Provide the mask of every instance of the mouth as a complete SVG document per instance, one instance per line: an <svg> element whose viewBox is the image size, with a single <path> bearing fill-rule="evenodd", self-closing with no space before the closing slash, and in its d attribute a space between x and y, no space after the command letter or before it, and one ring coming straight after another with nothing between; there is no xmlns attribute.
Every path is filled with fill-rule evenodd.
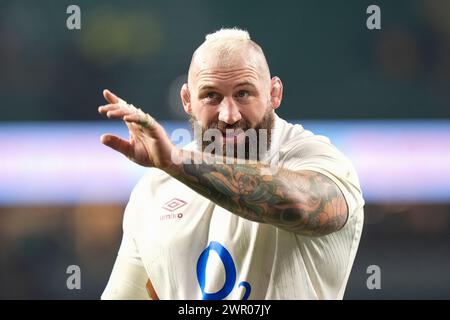
<svg viewBox="0 0 450 320"><path fill-rule="evenodd" d="M243 140L245 136L245 132L242 130L238 130L234 131L222 132L222 140L226 143L241 143Z"/></svg>

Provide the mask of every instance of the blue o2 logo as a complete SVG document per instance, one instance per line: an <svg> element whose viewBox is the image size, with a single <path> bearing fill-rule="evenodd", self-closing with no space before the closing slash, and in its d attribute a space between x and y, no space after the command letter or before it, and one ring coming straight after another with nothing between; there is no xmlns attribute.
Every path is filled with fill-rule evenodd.
<svg viewBox="0 0 450 320"><path fill-rule="evenodd" d="M197 278L202 292L203 300L222 300L228 296L234 288L236 281L236 268L232 257L228 250L218 242L212 241L204 250L199 257L197 264ZM222 288L218 291L214 293L209 293L205 292L205 284L206 268L210 251L215 251L220 258L224 266L225 272L225 282ZM245 281L239 283L238 287L244 287L245 291L242 300L247 300L251 292L251 287L249 283Z"/></svg>

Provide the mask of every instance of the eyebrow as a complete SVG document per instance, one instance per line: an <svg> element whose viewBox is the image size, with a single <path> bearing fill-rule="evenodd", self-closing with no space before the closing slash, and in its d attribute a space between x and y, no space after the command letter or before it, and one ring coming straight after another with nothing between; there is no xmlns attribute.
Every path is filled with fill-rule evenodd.
<svg viewBox="0 0 450 320"><path fill-rule="evenodd" d="M252 82L248 81L243 81L245 82L242 82L236 85L236 87L245 86L250 86L256 88L256 87Z"/></svg>
<svg viewBox="0 0 450 320"><path fill-rule="evenodd" d="M216 88L215 86L209 85L202 85L199 89L199 91L211 90L215 90Z"/></svg>
<svg viewBox="0 0 450 320"><path fill-rule="evenodd" d="M207 85L202 85L199 89L199 91L212 90L218 89L217 88L217 87L213 85L205 84ZM239 83L234 87L246 86L250 86L254 88L256 88L256 87L252 82L248 81L244 81Z"/></svg>

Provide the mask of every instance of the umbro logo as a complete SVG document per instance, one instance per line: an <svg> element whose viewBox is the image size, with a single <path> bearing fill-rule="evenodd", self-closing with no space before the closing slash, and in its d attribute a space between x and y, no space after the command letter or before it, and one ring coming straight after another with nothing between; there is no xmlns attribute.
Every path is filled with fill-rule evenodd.
<svg viewBox="0 0 450 320"><path fill-rule="evenodd" d="M188 203L178 198L173 198L165 203L162 207L162 208L171 212L176 210L186 205Z"/></svg>
<svg viewBox="0 0 450 320"><path fill-rule="evenodd" d="M178 209L179 209L187 204L187 202L177 198L173 198L165 203L162 207L164 209L172 213L164 214L160 215L160 220L162 220L181 219L183 217L183 213L179 212L179 213L172 212L174 211Z"/></svg>

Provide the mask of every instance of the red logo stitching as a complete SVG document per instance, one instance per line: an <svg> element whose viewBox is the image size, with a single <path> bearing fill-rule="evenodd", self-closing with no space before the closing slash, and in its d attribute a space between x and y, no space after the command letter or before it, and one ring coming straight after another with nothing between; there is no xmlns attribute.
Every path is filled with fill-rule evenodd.
<svg viewBox="0 0 450 320"><path fill-rule="evenodd" d="M178 198L174 198L170 200L163 205L162 208L171 212L180 208L187 204L188 203Z"/></svg>

